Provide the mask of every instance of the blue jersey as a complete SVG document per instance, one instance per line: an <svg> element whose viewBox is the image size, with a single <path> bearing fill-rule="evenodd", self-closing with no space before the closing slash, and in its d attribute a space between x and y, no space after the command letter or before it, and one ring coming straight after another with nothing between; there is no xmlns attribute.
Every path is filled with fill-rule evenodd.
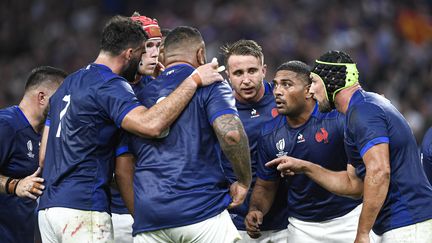
<svg viewBox="0 0 432 243"><path fill-rule="evenodd" d="M227 82L220 82L199 89L183 112L172 125L167 136L156 140L145 139L135 136L129 136L130 151L137 157L134 180L134 191L135 197L133 235L142 232L188 225L205 220L218 214L225 210L231 201L228 191L228 185L219 162L215 145L218 141L212 127L214 120L218 117L225 114L237 114L231 89ZM168 68L158 77L150 83L136 95L145 106L150 107L168 95L185 79L195 70L187 64L180 64Z"/></svg>
<svg viewBox="0 0 432 243"><path fill-rule="evenodd" d="M264 180L279 180L280 174L275 167L269 168L265 167L265 163L278 157L286 155L305 160L318 164L325 168L335 171L346 171L348 159L344 150L343 128L344 130L344 117L335 110L329 113L319 113L317 104L308 121L298 128L291 128L287 122L285 116L279 116L264 125L262 130L262 134L258 146L258 171L257 176ZM361 201L335 195L320 186L304 174L298 174L288 178L289 182L288 200L289 216L305 221L320 222L328 220L345 215L361 203Z"/></svg>
<svg viewBox="0 0 432 243"><path fill-rule="evenodd" d="M111 212L117 214L129 214L129 212L124 202L118 189L113 187L110 187L111 195ZM138 83L134 84L131 85L134 92L134 93L138 93L150 82L154 79L151 76L147 75L142 77ZM126 144L122 144L120 140L120 144L117 148L116 153L116 157L128 152L128 149L123 146ZM122 138L124 134L122 131Z"/></svg>
<svg viewBox="0 0 432 243"><path fill-rule="evenodd" d="M423 141L421 147L421 155L423 167L430 184L432 184L432 128L429 128L425 135L424 136Z"/></svg>
<svg viewBox="0 0 432 243"><path fill-rule="evenodd" d="M232 219L237 229L242 230L246 230L244 221L249 209L249 203L256 177L257 163L257 143L260 136L261 126L279 114L278 113L276 108L271 86L268 82L264 81L265 92L263 97L256 103L242 103L236 99L236 106L240 117L248 137L251 154L252 180L252 184L245 202L240 206L229 210ZM287 207L286 203L287 191L284 181L281 180L281 184L275 198L273 206L264 218L263 223L260 227L261 230L275 230L286 229L288 222ZM230 162L222 153L221 156L224 171L231 183L236 181L236 177L234 173Z"/></svg>
<svg viewBox="0 0 432 243"><path fill-rule="evenodd" d="M18 106L14 106L0 110L0 174L8 177L17 178L23 178L32 174L37 170L39 162L39 150L40 134L36 133L23 113ZM33 242L35 224L36 222L36 214L35 210L37 206L36 201L28 198L20 198L13 195L0 193L0 242L21 243Z"/></svg>
<svg viewBox="0 0 432 243"><path fill-rule="evenodd" d="M115 74L106 66L98 64L92 64L68 76L50 100L50 111L47 123L50 127L47 146L43 176L45 180L46 189L40 199L40 209L55 207L63 207L86 210L109 212L109 183L112 176L112 164L116 142L113 138L126 114L134 108L140 105L133 92L131 87L125 79Z"/></svg>
<svg viewBox="0 0 432 243"><path fill-rule="evenodd" d="M393 229L417 223L432 218L432 208L430 205L432 201L432 189L426 177L421 164L416 141L408 124L404 118L388 100L377 94L358 90L352 95L347 112L345 138L346 148L350 161L356 169L356 173L360 178L364 179L365 173L365 166L362 160L363 155L373 146L382 143L389 143L390 152L390 166L391 170L390 183L388 193L380 212L377 217L373 230L379 235Z"/></svg>

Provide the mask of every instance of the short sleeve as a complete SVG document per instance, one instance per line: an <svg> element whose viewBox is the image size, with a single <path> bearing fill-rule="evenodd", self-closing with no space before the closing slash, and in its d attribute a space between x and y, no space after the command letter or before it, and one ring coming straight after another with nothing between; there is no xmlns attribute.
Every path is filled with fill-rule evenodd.
<svg viewBox="0 0 432 243"><path fill-rule="evenodd" d="M45 122L45 126L50 127L51 119L51 110L49 109Z"/></svg>
<svg viewBox="0 0 432 243"><path fill-rule="evenodd" d="M422 143L421 150L421 155L423 167L426 175L430 183L432 184L432 128L430 128L425 135Z"/></svg>
<svg viewBox="0 0 432 243"><path fill-rule="evenodd" d="M208 90L209 94L206 103L207 116L210 124L213 124L214 120L218 117L225 114L233 114L238 116L237 108L235 106L235 100L233 96L231 86L225 81L221 82L217 82L212 85Z"/></svg>
<svg viewBox="0 0 432 243"><path fill-rule="evenodd" d="M263 180L270 181L274 181L279 179L280 177L278 172L276 168L274 167L266 167L265 164L270 161L276 158L275 156L269 156L269 154L266 148L265 143L265 141L262 137L258 139L257 148L257 177Z"/></svg>
<svg viewBox="0 0 432 243"><path fill-rule="evenodd" d="M128 83L123 80L119 79L112 79L100 87L98 91L98 96L97 98L102 108L115 123L120 128L123 119L128 112L140 105L131 87Z"/></svg>
<svg viewBox="0 0 432 243"><path fill-rule="evenodd" d="M378 144L385 143L389 143L389 139L387 123L386 117L384 111L379 107L375 105L366 103L355 106L350 115L348 122L348 127L351 131L354 136L355 143L362 157L372 147Z"/></svg>
<svg viewBox="0 0 432 243"><path fill-rule="evenodd" d="M2 166L7 162L8 158L10 158L12 152L12 148L14 143L15 133L15 129L12 128L10 124L5 121L0 121L0 167L4 167Z"/></svg>
<svg viewBox="0 0 432 243"><path fill-rule="evenodd" d="M121 130L118 137L118 143L116 147L116 151L115 156L117 157L122 155L125 154L131 153L129 146L129 138L130 134L127 132L123 130Z"/></svg>

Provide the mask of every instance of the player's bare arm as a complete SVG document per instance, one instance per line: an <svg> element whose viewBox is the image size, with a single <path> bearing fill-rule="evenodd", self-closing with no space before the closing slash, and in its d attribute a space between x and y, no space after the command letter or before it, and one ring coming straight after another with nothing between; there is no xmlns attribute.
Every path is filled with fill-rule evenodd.
<svg viewBox="0 0 432 243"><path fill-rule="evenodd" d="M218 81L224 80L217 70L218 66L217 60L197 68L197 72L191 75L183 81L181 85L165 99L148 109L143 106L139 106L128 113L124 118L122 122L121 127L130 132L140 136L149 137L158 137L174 122L181 113L195 93L196 89L200 86L206 86Z"/></svg>
<svg viewBox="0 0 432 243"><path fill-rule="evenodd" d="M213 127L215 132L217 136L222 149L227 158L230 160L239 183L245 187L249 188L251 180L251 173L250 156L248 140L247 136L245 132L242 124L239 118L235 115L230 114L226 114L219 117L214 120Z"/></svg>
<svg viewBox="0 0 432 243"><path fill-rule="evenodd" d="M251 238L258 238L260 235L260 226L262 222L263 218L269 211L273 203L279 184L279 180L271 181L267 181L257 178L252 194L250 202L249 211L245 219L245 223L246 229L248 233Z"/></svg>
<svg viewBox="0 0 432 243"><path fill-rule="evenodd" d="M217 117L213 124L213 128L218 138L221 148L225 155L231 163L234 172L238 181L231 185L230 192L233 200L229 207L232 208L241 205L246 197L251 181L251 167L249 147L248 139L243 126L240 120L236 115L228 114Z"/></svg>
<svg viewBox="0 0 432 243"><path fill-rule="evenodd" d="M363 188L363 183L361 179L356 176L354 167L348 163L347 167L347 171L332 171L314 163L288 156L284 156L270 161L265 165L269 167L276 165L282 176L290 176L296 174L305 174L314 181L327 190L335 194L356 199L360 198L362 196Z"/></svg>
<svg viewBox="0 0 432 243"><path fill-rule="evenodd" d="M364 154L363 158L366 168L366 173L364 181L363 206L359 221L357 237L355 242L363 242L362 239L369 235L369 233L373 226L378 214L380 211L387 195L390 181L390 170L389 151L389 147L387 143L384 143L373 146Z"/></svg>
<svg viewBox="0 0 432 243"><path fill-rule="evenodd" d="M115 180L117 184L119 190L125 204L127 208L133 217L134 207L134 199L133 182L133 178L135 169L135 160L132 154L124 154L117 157L115 165Z"/></svg>

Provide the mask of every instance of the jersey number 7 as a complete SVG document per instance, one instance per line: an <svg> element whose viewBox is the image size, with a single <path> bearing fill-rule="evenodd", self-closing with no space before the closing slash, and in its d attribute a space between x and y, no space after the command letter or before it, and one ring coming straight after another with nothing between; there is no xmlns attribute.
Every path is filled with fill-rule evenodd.
<svg viewBox="0 0 432 243"><path fill-rule="evenodd" d="M56 137L60 137L61 127L61 121L64 115L65 115L70 104L71 98L70 100L70 95L65 95L63 98L63 102L64 100L67 104L66 105L60 113L60 119L56 135Z"/></svg>

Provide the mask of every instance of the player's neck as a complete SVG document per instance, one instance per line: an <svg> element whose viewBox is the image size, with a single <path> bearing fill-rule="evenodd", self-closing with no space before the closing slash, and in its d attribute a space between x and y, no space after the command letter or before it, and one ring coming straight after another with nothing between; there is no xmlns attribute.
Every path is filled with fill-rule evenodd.
<svg viewBox="0 0 432 243"><path fill-rule="evenodd" d="M344 89L337 93L335 97L335 106L338 111L344 114L346 114L351 99L353 95L357 90L361 88L362 87L358 84L356 84L351 87Z"/></svg>
<svg viewBox="0 0 432 243"><path fill-rule="evenodd" d="M119 75L122 71L124 69L125 61L121 56L113 56L105 52L100 52L97 58L94 62L95 63L104 65L108 67L112 70L112 72Z"/></svg>
<svg viewBox="0 0 432 243"><path fill-rule="evenodd" d="M305 124L309 119L311 115L315 108L316 103L314 100L310 99L311 100L308 100L305 107L299 114L293 115L286 115L286 119L288 124L291 128L296 128L301 126Z"/></svg>
<svg viewBox="0 0 432 243"><path fill-rule="evenodd" d="M35 132L40 133L44 125L45 119L46 118L42 115L43 111L41 111L39 106L37 106L26 97L24 97L21 101L18 107L23 113L27 119L34 130Z"/></svg>
<svg viewBox="0 0 432 243"><path fill-rule="evenodd" d="M190 65L195 68L197 68L199 65L193 56L188 53L184 54L186 53L175 51L170 52L172 53L167 53L167 55L165 57L165 62L164 64L166 68L168 68L172 66L182 64L186 64Z"/></svg>
<svg viewBox="0 0 432 243"><path fill-rule="evenodd" d="M168 60L165 65L167 69L168 68L176 65L183 64L187 64L195 68L197 67L197 65L189 61L185 60Z"/></svg>

